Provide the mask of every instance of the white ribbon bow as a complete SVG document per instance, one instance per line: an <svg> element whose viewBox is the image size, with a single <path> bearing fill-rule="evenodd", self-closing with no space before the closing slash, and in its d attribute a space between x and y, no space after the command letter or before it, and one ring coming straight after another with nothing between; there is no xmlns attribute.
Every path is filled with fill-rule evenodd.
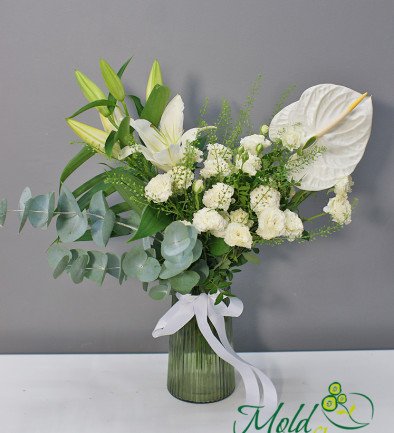
<svg viewBox="0 0 394 433"><path fill-rule="evenodd" d="M240 316L243 310L243 302L237 298L229 298L228 306L222 302L215 306L216 295L208 295L202 292L199 296L177 294L178 300L164 315L158 322L152 334L154 338L165 335L171 335L179 330L195 316L200 330L210 346L218 356L233 366L241 375L244 385L246 397L244 405L259 406L264 406L264 418L268 419L275 411L277 407L277 393L275 387L269 378L260 370L242 359L233 349L227 337L224 316L236 317ZM217 332L219 339L215 337L208 322L208 318Z"/></svg>

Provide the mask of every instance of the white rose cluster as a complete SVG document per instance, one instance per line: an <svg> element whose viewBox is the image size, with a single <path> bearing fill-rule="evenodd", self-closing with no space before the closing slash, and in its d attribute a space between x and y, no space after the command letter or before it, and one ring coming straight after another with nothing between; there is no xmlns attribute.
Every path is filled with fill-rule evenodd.
<svg viewBox="0 0 394 433"><path fill-rule="evenodd" d="M207 207L213 209L219 209L227 211L231 203L231 200L234 193L234 188L229 185L219 182L214 185L208 190L204 193L203 200L203 204Z"/></svg>
<svg viewBox="0 0 394 433"><path fill-rule="evenodd" d="M328 203L323 209L323 211L329 214L334 222L343 225L347 225L351 223L351 218L352 208L350 203L348 199L348 192L349 194L354 183L351 176L346 176L338 181L334 187L335 197L329 199Z"/></svg>
<svg viewBox="0 0 394 433"><path fill-rule="evenodd" d="M206 179L215 176L220 176L225 177L229 176L232 172L232 168L231 163L232 154L231 150L223 145L218 143L216 143L207 145L208 153L207 158L204 163L204 167L200 170L200 176Z"/></svg>
<svg viewBox="0 0 394 433"><path fill-rule="evenodd" d="M171 175L168 172L163 174L159 174L150 180L145 187L145 195L147 199L152 201L155 203L161 203L166 202L173 192L172 187L172 183L173 183Z"/></svg>
<svg viewBox="0 0 394 433"><path fill-rule="evenodd" d="M269 186L262 185L253 190L250 195L251 208L256 214L258 218L258 228L256 232L262 239L269 240L281 236L285 236L290 242L297 238L301 237L304 229L302 221L297 214L289 210L280 211L280 192Z"/></svg>

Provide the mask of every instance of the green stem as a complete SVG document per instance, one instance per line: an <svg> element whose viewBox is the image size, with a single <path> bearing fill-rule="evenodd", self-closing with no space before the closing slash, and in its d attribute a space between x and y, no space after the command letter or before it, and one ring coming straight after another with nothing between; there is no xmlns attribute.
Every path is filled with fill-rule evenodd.
<svg viewBox="0 0 394 433"><path fill-rule="evenodd" d="M320 213L308 218L303 218L302 221L305 222L311 221L317 218L327 215L325 212L321 212L323 213Z"/></svg>
<svg viewBox="0 0 394 433"><path fill-rule="evenodd" d="M125 113L125 115L129 117L129 114L127 106L125 102L123 101L122 100L122 105L124 109Z"/></svg>

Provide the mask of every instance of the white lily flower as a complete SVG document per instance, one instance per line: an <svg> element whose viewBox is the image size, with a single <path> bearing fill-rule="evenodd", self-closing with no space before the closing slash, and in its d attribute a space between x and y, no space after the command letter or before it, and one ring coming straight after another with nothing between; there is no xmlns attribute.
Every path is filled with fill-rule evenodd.
<svg viewBox="0 0 394 433"><path fill-rule="evenodd" d="M312 146L324 147L325 151L309 164L291 173L292 178L300 182L300 189L314 191L330 188L336 184L338 180L351 174L363 156L371 132L372 116L372 103L371 98L366 98L367 94L361 94L351 89L342 86L331 84L320 84L306 90L298 101L284 108L273 119L269 128L269 134L272 141L280 137L287 128L295 125L301 128L307 142L309 138L317 139ZM294 155L295 160L298 155Z"/></svg>
<svg viewBox="0 0 394 433"><path fill-rule="evenodd" d="M168 104L164 111L158 128L156 128L148 121L144 119L131 120L130 124L137 132L142 141L144 142L145 146L140 146L141 153L153 164L164 171L168 171L183 159L186 143L195 141L200 130L207 128L193 128L183 132L184 113L184 104L180 95L176 95Z"/></svg>

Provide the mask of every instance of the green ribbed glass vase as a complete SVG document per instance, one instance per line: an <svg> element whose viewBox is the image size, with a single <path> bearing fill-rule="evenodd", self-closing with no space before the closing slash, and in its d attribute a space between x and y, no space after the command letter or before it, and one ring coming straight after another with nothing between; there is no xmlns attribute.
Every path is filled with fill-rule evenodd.
<svg viewBox="0 0 394 433"><path fill-rule="evenodd" d="M208 403L221 400L231 395L235 387L235 381L234 368L215 354L199 330L196 319L194 318L177 332L170 336L169 349L168 374L167 386L170 393L175 397L181 400L196 403ZM232 343L232 323L231 318L225 317L228 340ZM217 334L213 329L215 337Z"/></svg>

